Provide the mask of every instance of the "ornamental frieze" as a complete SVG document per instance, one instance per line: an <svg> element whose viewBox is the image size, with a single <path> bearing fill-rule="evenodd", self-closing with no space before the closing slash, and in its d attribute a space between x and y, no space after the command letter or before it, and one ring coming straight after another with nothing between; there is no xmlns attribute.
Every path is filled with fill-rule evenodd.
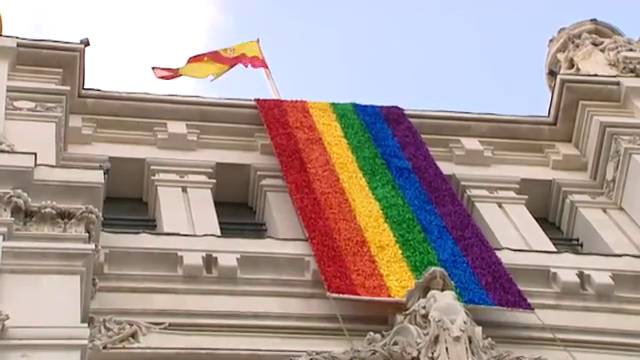
<svg viewBox="0 0 640 360"><path fill-rule="evenodd" d="M7 96L6 101L6 110L11 111L27 112L40 113L61 113L64 109L64 105L61 103L39 102L31 101L29 100L13 99Z"/></svg>

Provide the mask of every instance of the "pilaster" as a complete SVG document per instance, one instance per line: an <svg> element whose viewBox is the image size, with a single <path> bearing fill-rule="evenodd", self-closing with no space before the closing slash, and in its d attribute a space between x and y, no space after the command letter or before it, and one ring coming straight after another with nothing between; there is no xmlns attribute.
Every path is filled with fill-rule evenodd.
<svg viewBox="0 0 640 360"><path fill-rule="evenodd" d="M18 190L0 191L0 227L2 231L2 259L0 263L0 308L4 314L0 326L5 328L0 334L0 357L11 359L85 359L89 333L87 326L90 302L93 295L93 270L100 229L100 213L93 206L71 205L60 205L50 202L34 203L25 192Z"/></svg>
<svg viewBox="0 0 640 360"><path fill-rule="evenodd" d="M5 112L7 95L7 85L9 77L9 73L14 66L17 53L17 40L0 36L0 151L7 151L15 149L12 144L6 140L5 133L5 122L6 116Z"/></svg>
<svg viewBox="0 0 640 360"><path fill-rule="evenodd" d="M267 228L267 236L280 239L303 239L306 237L304 231L290 197L286 185L278 168L273 166L267 166L253 165L251 174L249 195L250 197L250 205L254 207L257 221L264 222Z"/></svg>
<svg viewBox="0 0 640 360"><path fill-rule="evenodd" d="M456 178L459 190L462 195L463 201L485 235L494 247L502 247L514 249L540 250L555 251L555 247L537 223L531 213L526 206L527 196L518 194L519 180L506 178L495 179L491 178L459 175Z"/></svg>
<svg viewBox="0 0 640 360"><path fill-rule="evenodd" d="M215 185L215 163L194 161L190 162L170 160L148 159L146 163L144 199L148 202L150 215L155 216L159 231L186 234L207 234L220 235L221 233L214 201Z"/></svg>

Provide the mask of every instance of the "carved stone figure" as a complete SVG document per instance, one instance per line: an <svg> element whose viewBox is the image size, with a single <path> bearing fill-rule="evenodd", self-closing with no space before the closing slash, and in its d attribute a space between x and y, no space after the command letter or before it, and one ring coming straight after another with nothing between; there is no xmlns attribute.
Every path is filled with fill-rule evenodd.
<svg viewBox="0 0 640 360"><path fill-rule="evenodd" d="M150 332L160 330L166 328L169 324L153 325L141 321L121 319L111 316L100 318L91 316L89 320L90 332L89 343L90 348L96 350L100 350L117 347L124 347L141 343L141 339Z"/></svg>
<svg viewBox="0 0 640 360"><path fill-rule="evenodd" d="M25 211L30 207L31 201L27 194L23 191L18 189L13 190L8 192L0 193L0 218L7 218L22 219Z"/></svg>
<svg viewBox="0 0 640 360"><path fill-rule="evenodd" d="M95 297L96 296L99 284L99 281L97 277L95 276L92 277L91 290L90 298L92 301Z"/></svg>
<svg viewBox="0 0 640 360"><path fill-rule="evenodd" d="M14 152L15 150L15 146L4 137L4 136L0 134L0 152Z"/></svg>
<svg viewBox="0 0 640 360"><path fill-rule="evenodd" d="M547 78L550 88L554 85L556 75L561 74L570 74L612 76L640 76L640 41L627 38L616 28L606 23L593 19L586 21L582 21L560 30L556 36L549 42L549 52L547 58Z"/></svg>
<svg viewBox="0 0 640 360"><path fill-rule="evenodd" d="M477 326L457 297L453 289L453 285L446 272L440 268L430 268L416 286L406 297L406 310L396 319L395 326L389 331L381 333L368 333L363 346L336 353L329 352L321 353L309 353L299 358L301 360L362 360L366 359L387 360L524 360L528 358L497 350L492 340L483 337L481 326Z"/></svg>
<svg viewBox="0 0 640 360"><path fill-rule="evenodd" d="M2 311L0 311L0 333L4 331L6 326L6 322L10 319L9 315L5 313Z"/></svg>
<svg viewBox="0 0 640 360"><path fill-rule="evenodd" d="M640 44L632 39L619 36L614 36L610 38L603 38L597 35L586 33L578 34L568 33L568 48L564 51L557 54L560 64L560 73L615 76L617 75L640 76L640 67L636 66L640 63ZM634 54L639 55L636 63L630 60Z"/></svg>

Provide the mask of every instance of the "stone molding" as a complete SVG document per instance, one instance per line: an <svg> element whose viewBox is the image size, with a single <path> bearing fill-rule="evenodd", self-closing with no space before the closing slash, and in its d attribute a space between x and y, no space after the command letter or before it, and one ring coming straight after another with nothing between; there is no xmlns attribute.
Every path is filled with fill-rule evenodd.
<svg viewBox="0 0 640 360"><path fill-rule="evenodd" d="M140 321L134 320L121 319L113 316L101 317L90 316L89 321L90 332L89 339L89 348L98 351L111 348L120 348L142 343L142 337L146 336L149 332L161 330L166 328L168 324L155 325Z"/></svg>
<svg viewBox="0 0 640 360"><path fill-rule="evenodd" d="M71 234L83 234L88 233L89 243L97 243L102 219L101 213L94 207L90 205L80 206L64 206L48 201L37 204L33 203L27 194L19 189L0 191L0 218L13 218L14 230L22 232L62 233Z"/></svg>
<svg viewBox="0 0 640 360"><path fill-rule="evenodd" d="M364 345L341 352L308 353L298 359L303 360L352 360L367 359L390 360L516 360L534 359L497 350L494 341L483 336L482 328L477 325L459 301L453 289L453 285L446 272L440 268L431 268L408 294L405 301L406 309L397 319L393 328L389 331L381 333L369 333L364 340Z"/></svg>

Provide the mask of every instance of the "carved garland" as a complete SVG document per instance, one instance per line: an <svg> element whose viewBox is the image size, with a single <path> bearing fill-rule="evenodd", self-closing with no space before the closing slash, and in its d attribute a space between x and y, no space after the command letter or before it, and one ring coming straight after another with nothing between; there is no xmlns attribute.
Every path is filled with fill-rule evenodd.
<svg viewBox="0 0 640 360"><path fill-rule="evenodd" d="M113 316L108 316L102 318L91 316L89 320L90 332L89 343L89 347L94 350L102 350L117 347L125 347L128 345L141 344L141 338L150 332L165 329L169 324L154 325L140 321L120 319Z"/></svg>
<svg viewBox="0 0 640 360"><path fill-rule="evenodd" d="M607 164L604 182L604 196L612 200L614 199L616 184L617 186L619 172L624 148L630 146L640 146L640 135L615 135L612 139L612 143Z"/></svg>
<svg viewBox="0 0 640 360"><path fill-rule="evenodd" d="M10 191L0 192L0 218L14 218L15 231L32 232L63 233L78 234L88 233L90 242L96 242L99 225L102 219L100 212L94 207L90 205L79 207L69 207L61 206L53 202L44 202L37 205L32 203L27 194L23 190L15 189Z"/></svg>
<svg viewBox="0 0 640 360"><path fill-rule="evenodd" d="M457 298L450 279L445 271L439 268L431 268L409 294L406 301L407 310L399 316L392 330L381 333L368 333L363 346L342 352L308 353L297 360L445 360L512 360L543 359L540 357L530 358L496 350L493 340L483 337L481 328L476 324Z"/></svg>

